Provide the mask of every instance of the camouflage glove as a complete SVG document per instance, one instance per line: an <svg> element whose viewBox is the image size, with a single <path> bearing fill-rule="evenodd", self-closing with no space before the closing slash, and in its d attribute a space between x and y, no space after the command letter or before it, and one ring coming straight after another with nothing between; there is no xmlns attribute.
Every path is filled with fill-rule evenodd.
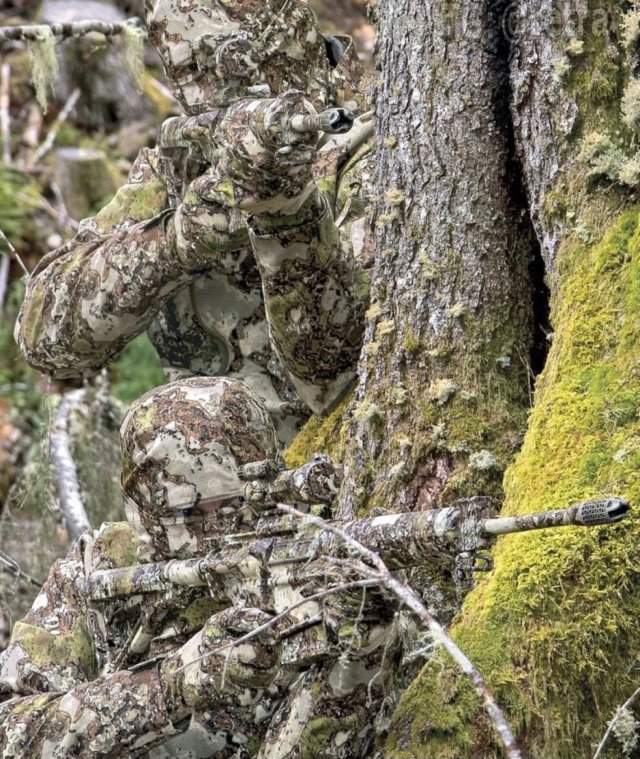
<svg viewBox="0 0 640 759"><path fill-rule="evenodd" d="M286 226L296 224L318 214L317 204L310 199L316 187L312 177L312 166L319 137L318 131L298 131L299 117L316 115L315 110L299 91L292 90L274 99L246 99L231 107L215 130L216 164L203 175L192 182L176 212L174 223L177 252L186 270L216 267L216 256L249 247L249 238L245 221L248 216L263 215L282 218Z"/></svg>
<svg viewBox="0 0 640 759"><path fill-rule="evenodd" d="M160 664L160 675L169 711L177 715L196 709L213 708L218 700L248 688L268 687L273 681L278 670L280 654L274 630L270 629L256 637L236 647L230 647L235 641L268 621L271 617L261 610L248 608L239 609L229 608L212 616L202 630Z"/></svg>
<svg viewBox="0 0 640 759"><path fill-rule="evenodd" d="M319 131L299 131L297 124L303 116L316 116L316 110L300 91L291 90L274 99L248 100L239 103L229 110L218 129L221 149L219 169L233 184L234 202L242 211L252 214L295 214L313 190L312 167L319 138Z"/></svg>

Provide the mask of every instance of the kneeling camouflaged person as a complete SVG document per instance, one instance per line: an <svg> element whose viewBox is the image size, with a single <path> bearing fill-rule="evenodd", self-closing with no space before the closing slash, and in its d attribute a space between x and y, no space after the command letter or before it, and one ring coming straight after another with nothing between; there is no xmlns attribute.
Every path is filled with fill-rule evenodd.
<svg viewBox="0 0 640 759"><path fill-rule="evenodd" d="M87 591L91 573L145 562L200 557L221 545L225 534L247 531L253 517L249 503L235 493L246 492L239 473L244 465L276 458L278 447L275 428L260 399L241 381L227 378L194 378L175 382L151 392L133 404L122 426L123 482L128 522L109 524L79 539L67 558L57 561L27 617L16 624L11 642L0 661L0 755L4 759L125 759L129 757L206 759L210 757L285 759L311 756L345 758L370 756L374 712L386 680L381 666L393 658L388 641L390 618L383 612L371 626L338 609L333 633L323 624L304 631L310 659L287 665L275 627L229 650L229 644L268 621L260 578L242 585L241 596L219 606L204 586L94 600ZM333 468L327 460L320 466L304 465L293 477L321 489L335 489Z"/></svg>

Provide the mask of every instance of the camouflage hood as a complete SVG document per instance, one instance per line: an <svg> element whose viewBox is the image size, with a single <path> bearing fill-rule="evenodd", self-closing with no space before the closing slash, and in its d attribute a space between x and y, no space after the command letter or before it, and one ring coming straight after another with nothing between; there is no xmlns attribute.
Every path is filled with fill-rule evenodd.
<svg viewBox="0 0 640 759"><path fill-rule="evenodd" d="M269 94L275 95L290 89L303 90L319 109L335 101L335 85L324 39L320 33L314 14L304 0L145 0L145 14L150 36L161 57L176 96L188 113L193 114L226 106L240 98Z"/></svg>
<svg viewBox="0 0 640 759"><path fill-rule="evenodd" d="M134 403L126 416L121 429L123 464L122 484L127 501L127 515L155 558L186 557L207 549L205 543L243 520L241 494L245 486L238 476L239 467L250 462L276 458L278 454L275 428L260 400L249 391L242 381L225 378L198 377L172 383L152 391Z"/></svg>

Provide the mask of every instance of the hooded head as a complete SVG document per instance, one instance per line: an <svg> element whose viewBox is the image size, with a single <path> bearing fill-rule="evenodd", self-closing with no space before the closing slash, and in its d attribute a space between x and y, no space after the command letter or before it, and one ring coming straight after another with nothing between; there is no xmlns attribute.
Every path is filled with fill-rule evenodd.
<svg viewBox="0 0 640 759"><path fill-rule="evenodd" d="M211 541L228 531L237 531L243 518L242 499L244 484L238 474L239 467L247 463L277 458L278 451L274 426L262 403L241 381L224 378L199 377L175 382L151 391L132 405L121 427L123 462L122 483L126 499L127 517L137 529L149 559L186 558L204 553L211 548Z"/></svg>
<svg viewBox="0 0 640 759"><path fill-rule="evenodd" d="M315 17L305 0L145 0L145 14L151 40L159 53L176 96L186 111L191 115L226 106L239 98L260 95L275 96L289 89L302 90L319 110L335 103L336 97L331 50L318 28Z"/></svg>

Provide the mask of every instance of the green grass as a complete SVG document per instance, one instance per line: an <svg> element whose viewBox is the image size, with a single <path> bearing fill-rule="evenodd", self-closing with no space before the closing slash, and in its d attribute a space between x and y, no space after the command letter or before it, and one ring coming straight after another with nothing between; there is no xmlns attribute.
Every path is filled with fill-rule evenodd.
<svg viewBox="0 0 640 759"><path fill-rule="evenodd" d="M160 361L155 349L146 334L142 334L132 341L125 349L111 367L112 394L124 403L130 403L154 387L165 384L166 381L160 365Z"/></svg>

